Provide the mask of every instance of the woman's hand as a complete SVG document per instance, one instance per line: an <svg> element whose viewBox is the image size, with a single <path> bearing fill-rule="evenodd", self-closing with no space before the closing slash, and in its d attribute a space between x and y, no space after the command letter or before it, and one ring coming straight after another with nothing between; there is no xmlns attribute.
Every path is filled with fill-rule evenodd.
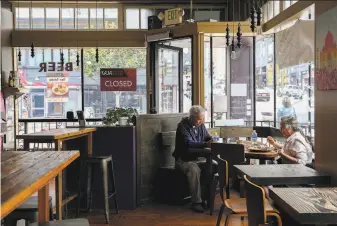
<svg viewBox="0 0 337 226"><path fill-rule="evenodd" d="M267 139L268 143L274 146L276 142L275 141L271 136L268 136Z"/></svg>
<svg viewBox="0 0 337 226"><path fill-rule="evenodd" d="M282 149L278 149L277 151L280 156L282 156L284 154L284 150Z"/></svg>

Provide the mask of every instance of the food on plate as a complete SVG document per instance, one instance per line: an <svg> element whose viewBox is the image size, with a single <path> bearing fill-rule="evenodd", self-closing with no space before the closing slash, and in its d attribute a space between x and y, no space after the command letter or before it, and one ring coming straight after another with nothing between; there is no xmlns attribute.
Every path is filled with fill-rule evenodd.
<svg viewBox="0 0 337 226"><path fill-rule="evenodd" d="M52 88L52 92L56 95L63 95L67 93L68 91L68 86L64 84L55 84Z"/></svg>

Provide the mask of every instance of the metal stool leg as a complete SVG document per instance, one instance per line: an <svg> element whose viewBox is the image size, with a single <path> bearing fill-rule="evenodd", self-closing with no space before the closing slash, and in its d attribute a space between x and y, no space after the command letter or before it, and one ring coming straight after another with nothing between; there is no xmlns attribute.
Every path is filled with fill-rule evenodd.
<svg viewBox="0 0 337 226"><path fill-rule="evenodd" d="M87 211L91 211L92 195L92 187L91 189L92 185L93 179L92 173L93 175L93 168L92 164L88 164L87 166L88 170L87 187Z"/></svg>
<svg viewBox="0 0 337 226"><path fill-rule="evenodd" d="M78 195L77 199L76 214L76 218L78 218L81 206L81 192L82 194L81 189L82 191L81 187L82 183L82 178L81 174L82 176L84 161L82 160L80 160L79 172L78 177L78 185L77 189L78 189L77 195Z"/></svg>
<svg viewBox="0 0 337 226"><path fill-rule="evenodd" d="M103 179L103 186L104 198L104 202L105 216L106 222L108 225L109 221L109 203L108 186L108 178L107 165L107 161L105 160L101 162L101 168Z"/></svg>
<svg viewBox="0 0 337 226"><path fill-rule="evenodd" d="M116 212L118 215L119 211L118 204L116 186L115 178L114 167L114 162L112 161L110 161L111 177L112 189L113 195L112 193L114 199Z"/></svg>

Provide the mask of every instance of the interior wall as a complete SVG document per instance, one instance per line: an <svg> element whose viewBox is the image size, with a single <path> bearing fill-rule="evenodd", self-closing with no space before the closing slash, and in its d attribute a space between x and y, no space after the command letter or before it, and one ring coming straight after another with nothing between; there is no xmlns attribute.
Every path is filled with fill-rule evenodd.
<svg viewBox="0 0 337 226"><path fill-rule="evenodd" d="M316 167L317 169L328 173L333 176L332 184L337 185L337 169L336 165L337 159L336 139L337 119L337 90L321 91L319 92L316 87L315 91L315 147ZM319 33L328 29L320 25L318 25L319 17L331 10L337 11L337 1L316 1L315 6L315 16L316 20L315 33L315 49L321 51L318 49L318 38ZM329 29L334 30L333 34L336 34L335 30L337 25L336 17L328 19L334 23ZM315 62L315 69L317 70L319 63L317 60ZM315 60L318 58L316 50ZM337 36L335 35L334 39L337 40ZM316 86L317 88L317 80L316 82Z"/></svg>

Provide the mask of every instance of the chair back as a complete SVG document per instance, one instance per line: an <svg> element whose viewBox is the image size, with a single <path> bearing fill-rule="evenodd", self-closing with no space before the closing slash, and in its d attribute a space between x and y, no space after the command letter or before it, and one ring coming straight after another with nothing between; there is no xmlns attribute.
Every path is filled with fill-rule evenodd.
<svg viewBox="0 0 337 226"><path fill-rule="evenodd" d="M220 196L223 202L225 201L224 194L225 191L226 193L226 199L228 199L230 198L229 189L229 185L228 166L228 162L219 155L217 156L218 168L219 180Z"/></svg>
<svg viewBox="0 0 337 226"><path fill-rule="evenodd" d="M247 209L248 217L248 226L258 226L267 222L267 218L265 202L265 193L262 187L259 186L253 183L247 179L246 175L244 175L245 184L246 198Z"/></svg>
<svg viewBox="0 0 337 226"><path fill-rule="evenodd" d="M243 164L245 160L244 145L233 144L221 143L212 143L211 147L213 160L214 159L218 159L218 154L223 159L227 161L228 165L228 174L231 179L232 179L234 172L236 176L236 169L235 171L233 165L238 165Z"/></svg>

